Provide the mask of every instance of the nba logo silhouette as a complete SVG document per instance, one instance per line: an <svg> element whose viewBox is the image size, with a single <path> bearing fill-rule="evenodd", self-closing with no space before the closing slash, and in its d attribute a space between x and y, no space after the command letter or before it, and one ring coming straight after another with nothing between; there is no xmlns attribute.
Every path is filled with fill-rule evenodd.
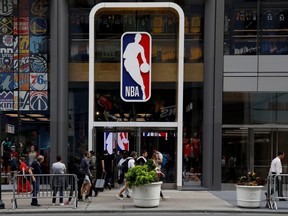
<svg viewBox="0 0 288 216"><path fill-rule="evenodd" d="M151 45L152 43L150 34L146 32L127 32L122 35L121 40L121 82L120 80L121 97L124 101L129 102L143 102L148 101L151 95Z"/></svg>

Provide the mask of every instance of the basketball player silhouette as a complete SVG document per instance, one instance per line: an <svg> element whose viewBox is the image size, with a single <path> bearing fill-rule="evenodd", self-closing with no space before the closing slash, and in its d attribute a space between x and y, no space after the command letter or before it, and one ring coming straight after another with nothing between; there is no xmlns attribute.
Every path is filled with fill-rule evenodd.
<svg viewBox="0 0 288 216"><path fill-rule="evenodd" d="M134 38L134 42L128 44L123 54L124 61L124 65L127 71L135 82L139 85L140 85L142 92L142 99L145 100L146 98L144 82L140 72L141 72L139 62L137 58L138 54L140 53L143 63L147 65L147 61L144 52L144 48L139 43L142 37L140 33L137 33Z"/></svg>

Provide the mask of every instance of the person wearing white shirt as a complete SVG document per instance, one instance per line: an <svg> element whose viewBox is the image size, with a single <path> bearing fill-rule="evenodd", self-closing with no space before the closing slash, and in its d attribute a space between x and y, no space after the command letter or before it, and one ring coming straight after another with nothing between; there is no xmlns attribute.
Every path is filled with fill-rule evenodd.
<svg viewBox="0 0 288 216"><path fill-rule="evenodd" d="M65 174L66 168L65 164L61 162L61 155L57 155L56 158L56 162L52 164L52 173L57 175L53 176L52 184L53 188L53 192L52 205L55 205L57 192L58 190L60 195L59 200L61 206L63 206L64 205L63 200L63 196L65 184L65 176L60 174Z"/></svg>
<svg viewBox="0 0 288 216"><path fill-rule="evenodd" d="M285 154L284 152L278 152L278 153L277 157L274 158L271 163L269 172L270 176L272 174L278 175L282 173L282 165L281 160L284 158ZM281 178L279 175L277 179L276 177L276 190L278 191L278 195L279 197L283 197L282 184ZM272 188L271 192L271 196L274 192L274 191ZM281 201L285 201L285 199L278 199Z"/></svg>
<svg viewBox="0 0 288 216"><path fill-rule="evenodd" d="M135 166L135 161L137 158L137 153L136 151L132 151L130 156L132 157L129 157L125 160L129 160L128 163L128 169L129 169ZM124 180L125 182L123 187L120 190L118 194L116 194L117 199L121 200L123 199L123 195L122 195L124 191L126 191L127 188L128 190L128 184L125 180L124 178ZM128 198L130 198L130 195L125 196Z"/></svg>

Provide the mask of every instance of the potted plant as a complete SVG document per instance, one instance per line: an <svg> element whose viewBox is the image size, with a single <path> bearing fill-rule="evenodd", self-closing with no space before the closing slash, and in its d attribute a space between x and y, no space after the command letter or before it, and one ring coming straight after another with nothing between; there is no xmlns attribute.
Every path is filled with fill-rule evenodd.
<svg viewBox="0 0 288 216"><path fill-rule="evenodd" d="M236 184L237 204L239 207L254 208L259 208L261 203L261 195L262 189L266 183L266 179L264 179L260 177L254 172L248 172L247 176L242 176L239 178L239 182Z"/></svg>
<svg viewBox="0 0 288 216"><path fill-rule="evenodd" d="M155 168L156 168L152 160L148 160L144 165L137 165L134 167L129 169L125 176L128 185L133 191L133 202L135 206L140 207L155 207L159 206L160 200L160 192L162 183L163 182L159 181L159 177L157 172Z"/></svg>

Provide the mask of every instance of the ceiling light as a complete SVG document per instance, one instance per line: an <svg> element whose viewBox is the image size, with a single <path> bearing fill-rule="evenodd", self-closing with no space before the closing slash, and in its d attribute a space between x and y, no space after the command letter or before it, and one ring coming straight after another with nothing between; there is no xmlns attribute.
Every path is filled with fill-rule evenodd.
<svg viewBox="0 0 288 216"><path fill-rule="evenodd" d="M33 117L37 118L35 117L44 117L44 115L40 114L27 114L27 116Z"/></svg>
<svg viewBox="0 0 288 216"><path fill-rule="evenodd" d="M5 114L6 116L13 117L18 117L18 116L17 112L16 114L11 114L13 113L9 114Z"/></svg>
<svg viewBox="0 0 288 216"><path fill-rule="evenodd" d="M49 118L37 118L37 120L42 121L49 121Z"/></svg>
<svg viewBox="0 0 288 216"><path fill-rule="evenodd" d="M6 116L13 117L19 117L17 116L21 117L24 117L24 115L20 115L16 113L14 114L15 113L11 113L9 114L5 114Z"/></svg>
<svg viewBox="0 0 288 216"><path fill-rule="evenodd" d="M20 120L25 121L35 121L33 119L29 118L20 118Z"/></svg>

